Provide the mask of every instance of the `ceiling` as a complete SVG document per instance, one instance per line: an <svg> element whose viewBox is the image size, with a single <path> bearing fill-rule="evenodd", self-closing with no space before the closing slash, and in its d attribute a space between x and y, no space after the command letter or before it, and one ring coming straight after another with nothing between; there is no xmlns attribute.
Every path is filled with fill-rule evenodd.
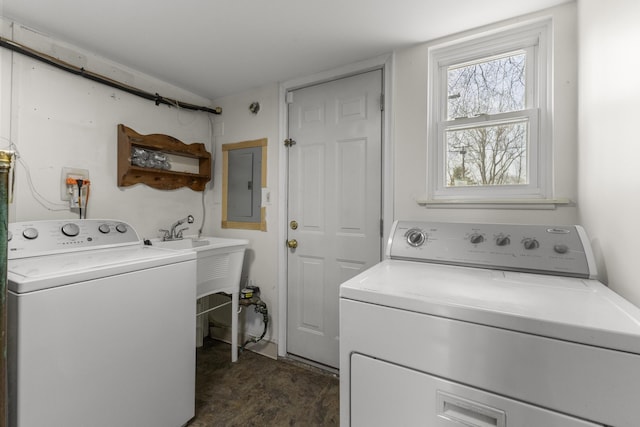
<svg viewBox="0 0 640 427"><path fill-rule="evenodd" d="M175 85L211 100L267 84L309 75L380 55L396 49L570 1L566 0L275 0L115 0L102 1L71 0L0 0L2 15L29 27Z"/></svg>

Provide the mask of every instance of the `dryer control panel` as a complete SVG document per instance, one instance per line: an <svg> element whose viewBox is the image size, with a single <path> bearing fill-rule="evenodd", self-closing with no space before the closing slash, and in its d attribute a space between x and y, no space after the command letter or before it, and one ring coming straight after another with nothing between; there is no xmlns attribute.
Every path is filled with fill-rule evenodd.
<svg viewBox="0 0 640 427"><path fill-rule="evenodd" d="M78 251L141 244L140 238L131 225L121 221L102 219L84 219L80 220L48 220L8 223L8 259L14 259L74 251Z"/></svg>
<svg viewBox="0 0 640 427"><path fill-rule="evenodd" d="M588 278L597 278L597 272L590 244L584 229L578 225L562 226L431 222L409 221L396 221L393 226L391 236L387 246L387 258L478 267L503 270L529 272Z"/></svg>

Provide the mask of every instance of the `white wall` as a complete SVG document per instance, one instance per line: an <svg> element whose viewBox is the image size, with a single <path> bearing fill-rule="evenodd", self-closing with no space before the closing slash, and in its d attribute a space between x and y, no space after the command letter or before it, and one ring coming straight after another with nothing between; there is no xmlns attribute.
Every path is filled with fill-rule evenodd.
<svg viewBox="0 0 640 427"><path fill-rule="evenodd" d="M51 202L45 207L36 200L28 186L26 170L21 164L17 166L14 203L10 207L10 221L18 221L59 218L77 218L77 211L70 211L60 199L60 176L62 167L84 168L90 171L91 195L87 218L113 218L130 222L144 238L158 237L158 228L166 228L177 219L193 214L197 220L186 233L196 233L205 217L204 234L246 238L251 242L246 254L243 279L252 281L261 287L263 300L268 304L272 322L268 330L277 332L276 251L278 195L278 107L278 88L276 84L220 100L214 104L203 98L148 76L3 19L2 30L4 36L76 65L150 92L199 105L214 105L223 107L222 117L162 106L68 73L2 48L1 75L0 134L3 138L0 147L6 147L8 138L14 142L28 168L36 190ZM214 178L205 191L206 214L202 207L202 193L185 188L171 191L160 191L141 184L124 188L117 187L117 138L116 127L120 122L143 134L158 133L171 135L186 143L203 142L214 155ZM267 180L273 202L266 210L268 232L221 229L222 144L258 138L268 138ZM249 309L241 317L241 329L254 336L262 333L262 318ZM214 318L225 324L230 324L230 310L220 310ZM248 110L249 103L259 101L262 109L256 116ZM256 349L275 356L275 348L266 349L259 345ZM275 339L269 331L264 341Z"/></svg>
<svg viewBox="0 0 640 427"><path fill-rule="evenodd" d="M129 222L145 237L157 237L159 228L165 228L178 219L192 213L197 221L187 233L196 231L202 219L201 194L187 188L171 191L156 190L141 184L118 189L116 176L117 124L122 123L143 134L156 133L168 134L186 143L202 142L211 147L210 123L206 113L181 110L157 105L151 102L68 73L20 54L2 48L2 105L0 127L2 146L6 146L6 138L10 138L18 148L21 158L28 166L34 188L52 204L46 204L52 211L37 202L28 186L26 170L20 163L17 168L14 203L10 207L10 221L62 218L77 218L77 211L70 211L60 199L61 167L88 168L91 181L91 192L87 218L114 218ZM208 105L209 101L203 98L48 37L3 20L3 35L45 53L148 91L199 105ZM210 222L204 231L213 231Z"/></svg>
<svg viewBox="0 0 640 427"><path fill-rule="evenodd" d="M640 61L637 48L640 44L640 3L635 0L612 0L605 2L594 0L578 0L580 86L579 91L579 208L580 220L585 226L593 242L601 275L610 287L640 307L640 279L638 273L638 259L640 255L640 175L638 168L640 149L638 126L640 83L638 76Z"/></svg>
<svg viewBox="0 0 640 427"><path fill-rule="evenodd" d="M270 323L264 342L249 347L264 354L275 357L277 349L268 342L277 342L278 318L277 307L278 221L279 177L278 160L279 153L278 126L278 85L275 83L238 94L215 100L215 105L222 107L224 113L214 120L214 130L216 150L215 171L215 181L220 184L222 175L222 144L232 143L263 138L267 138L267 186L271 193L271 204L266 206L266 231L227 229L221 229L221 206L222 194L220 185L214 186L213 197L213 223L215 234L223 237L242 238L250 240L250 247L245 257L245 264L243 268L243 280L250 280L256 285L260 287L262 300L267 304L270 316ZM253 336L260 336L263 330L262 317L254 313L253 308L248 308L240 318L241 328ZM226 310L211 316L222 324L228 316ZM260 102L260 111L255 115L249 111L249 105L253 102Z"/></svg>
<svg viewBox="0 0 640 427"><path fill-rule="evenodd" d="M396 52L394 100L395 122L394 144L395 166L395 217L401 219L459 221L534 223L547 223L560 224L575 223L577 215L575 206L560 206L554 210L470 209L453 209L427 208L416 203L416 199L426 199L427 180L427 87L428 47L465 35L465 33L422 44ZM573 201L577 200L576 167L577 136L576 131L577 82L576 55L577 49L575 3L570 4L510 20L499 25L507 24L549 16L553 16L554 36L553 79L555 83L553 108L555 116L553 137L554 151L554 161L553 170L556 198L567 198ZM490 30L496 26L492 25L484 29Z"/></svg>

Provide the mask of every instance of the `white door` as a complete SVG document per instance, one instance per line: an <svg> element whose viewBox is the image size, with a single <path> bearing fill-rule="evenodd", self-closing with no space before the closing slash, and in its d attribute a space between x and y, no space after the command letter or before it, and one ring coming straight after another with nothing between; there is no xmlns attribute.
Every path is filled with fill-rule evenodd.
<svg viewBox="0 0 640 427"><path fill-rule="evenodd" d="M381 246L381 198L382 70L376 70L350 77L292 91L288 95L288 131L290 140L296 141L288 149L288 244L298 247L288 249L287 353L335 368L339 367L339 325L338 321L339 285L380 260Z"/></svg>

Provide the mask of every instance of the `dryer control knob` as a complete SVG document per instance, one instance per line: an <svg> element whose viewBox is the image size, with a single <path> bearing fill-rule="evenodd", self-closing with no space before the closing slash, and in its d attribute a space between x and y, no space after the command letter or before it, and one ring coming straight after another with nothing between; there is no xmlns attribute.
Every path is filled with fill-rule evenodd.
<svg viewBox="0 0 640 427"><path fill-rule="evenodd" d="M527 238L523 240L523 245L526 250L529 250L536 249L539 247L539 243L536 239L532 238Z"/></svg>
<svg viewBox="0 0 640 427"><path fill-rule="evenodd" d="M564 244L557 244L555 245L554 246L554 251L559 254L564 254L568 252L569 250L568 246Z"/></svg>
<svg viewBox="0 0 640 427"><path fill-rule="evenodd" d="M37 229L31 227L26 229L25 229L22 234L26 239L31 240L35 239L38 237L38 233Z"/></svg>
<svg viewBox="0 0 640 427"><path fill-rule="evenodd" d="M100 232L104 234L108 234L110 232L110 228L108 224L101 224L98 228Z"/></svg>
<svg viewBox="0 0 640 427"><path fill-rule="evenodd" d="M79 234L80 230L77 224L73 223L68 223L62 226L62 233L67 236L71 237L75 237Z"/></svg>
<svg viewBox="0 0 640 427"><path fill-rule="evenodd" d="M125 224L121 223L120 223L116 225L116 230L121 233L126 233L127 231L127 226Z"/></svg>
<svg viewBox="0 0 640 427"><path fill-rule="evenodd" d="M421 246L426 240L427 236L422 230L414 228L409 230L405 234L406 238L409 245L415 247Z"/></svg>
<svg viewBox="0 0 640 427"><path fill-rule="evenodd" d="M510 244L510 238L507 236L500 236L496 238L496 245L499 246L506 246Z"/></svg>
<svg viewBox="0 0 640 427"><path fill-rule="evenodd" d="M471 235L469 239L472 244L478 244L483 242L484 240L484 236L480 234L476 233L475 233Z"/></svg>

